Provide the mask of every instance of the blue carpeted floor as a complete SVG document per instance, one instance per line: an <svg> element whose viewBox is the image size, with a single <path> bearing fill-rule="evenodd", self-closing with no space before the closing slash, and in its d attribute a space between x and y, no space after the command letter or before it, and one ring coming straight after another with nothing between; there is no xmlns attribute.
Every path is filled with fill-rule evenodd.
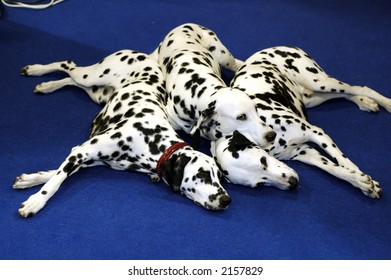
<svg viewBox="0 0 391 280"><path fill-rule="evenodd" d="M278 45L298 46L307 51L329 74L352 84L367 85L391 98L389 71L391 67L391 7L388 0L346 1L287 0L237 1L202 0L198 1L159 0L75 1L69 0L50 9L42 11L7 9L0 20L0 219L0 259L391 259L391 115L382 109L377 113L365 113L347 101L333 101L309 111L309 120L324 129L359 167L382 184L384 196L379 200L369 199L348 184L312 167L295 162L288 162L300 175L300 190L291 194L272 188L253 189L225 184L233 202L225 212L208 212L185 198L174 194L163 183L152 184L148 176L142 174L121 172L102 167L86 169L69 178L41 212L32 219L23 219L16 213L19 205L37 190L16 191L12 189L13 180L18 174L58 168L72 147L86 140L91 120L100 108L79 89L68 87L48 96L33 95L34 86L43 81L63 77L60 73L38 78L20 77L19 70L26 64L72 59L80 65L93 64L112 52L125 48L151 52L171 28L186 22L195 22L211 28L238 58L244 59L257 50ZM207 143L203 142L202 149L207 150Z"/></svg>

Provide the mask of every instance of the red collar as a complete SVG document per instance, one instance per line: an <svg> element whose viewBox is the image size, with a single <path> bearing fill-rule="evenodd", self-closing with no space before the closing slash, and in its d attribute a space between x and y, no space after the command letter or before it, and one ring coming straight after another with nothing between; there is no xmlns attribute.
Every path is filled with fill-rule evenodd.
<svg viewBox="0 0 391 280"><path fill-rule="evenodd" d="M157 173L159 177L162 177L161 165L176 151L181 148L189 145L185 142L177 142L171 146L162 154L157 163Z"/></svg>

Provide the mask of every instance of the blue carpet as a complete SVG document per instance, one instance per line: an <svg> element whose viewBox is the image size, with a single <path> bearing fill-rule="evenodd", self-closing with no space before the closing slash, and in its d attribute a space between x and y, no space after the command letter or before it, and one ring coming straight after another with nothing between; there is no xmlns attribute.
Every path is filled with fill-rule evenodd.
<svg viewBox="0 0 391 280"><path fill-rule="evenodd" d="M43 210L32 219L23 219L16 213L19 205L37 190L12 190L12 181L18 174L58 168L72 147L86 140L91 120L100 108L81 90L69 87L47 96L37 96L32 92L35 85L43 81L61 78L61 73L35 78L20 77L18 72L24 65L72 59L80 65L93 64L112 52L125 48L151 52L171 28L186 22L195 22L211 28L237 57L244 59L257 50L278 45L298 46L307 51L331 75L350 83L369 86L391 98L389 70L391 66L391 9L389 1L317 1L313 0L217 1L206 0L194 1L160 0L68 1L43 11L5 9L0 20L0 86L1 90L0 139L0 259L391 259L391 177L390 173L391 145L391 115L382 109L377 113L363 113L354 104L342 100L329 102L309 111L309 120L324 129L347 155L364 171L382 184L384 196L379 200L369 199L348 184L312 167L296 162L288 162L300 175L300 189L290 194L273 188L254 189L224 184L233 201L226 211L216 213L205 210L183 197L173 194L164 183L152 184L147 175L115 171L101 166L82 170L67 180ZM201 148L206 152L208 144L204 140Z"/></svg>

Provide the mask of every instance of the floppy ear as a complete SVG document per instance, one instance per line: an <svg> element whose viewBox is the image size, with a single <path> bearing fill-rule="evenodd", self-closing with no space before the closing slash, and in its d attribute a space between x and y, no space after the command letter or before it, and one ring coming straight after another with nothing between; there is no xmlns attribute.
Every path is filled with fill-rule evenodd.
<svg viewBox="0 0 391 280"><path fill-rule="evenodd" d="M161 169L163 178L169 186L172 191L177 193L180 191L180 187L182 182L184 173L184 169L187 164L190 160L191 158L183 154L182 154L178 156L174 154L162 164Z"/></svg>
<svg viewBox="0 0 391 280"><path fill-rule="evenodd" d="M201 130L197 129L192 136L193 140L192 138L192 145L191 145L194 150L198 150L200 145L201 139L200 131Z"/></svg>
<svg viewBox="0 0 391 280"><path fill-rule="evenodd" d="M217 115L217 114L214 109L215 108L209 108L202 111L201 115L198 119L196 123L192 128L190 132L190 136L191 135L195 134L197 130L201 130L202 131L204 129L209 128L214 124L216 123Z"/></svg>
<svg viewBox="0 0 391 280"><path fill-rule="evenodd" d="M255 144L249 140L242 134L238 131L236 129L233 133L233 135L230 142L229 143L230 146L232 147L236 150L243 150L250 146Z"/></svg>

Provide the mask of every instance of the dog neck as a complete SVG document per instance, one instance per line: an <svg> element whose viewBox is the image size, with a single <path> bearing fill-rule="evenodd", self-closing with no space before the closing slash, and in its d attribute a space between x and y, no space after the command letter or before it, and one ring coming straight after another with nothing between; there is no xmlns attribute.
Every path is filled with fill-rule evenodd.
<svg viewBox="0 0 391 280"><path fill-rule="evenodd" d="M178 142L172 145L162 154L157 163L157 173L160 178L162 177L162 173L161 166L174 152L181 148L185 146L190 146L185 142Z"/></svg>

